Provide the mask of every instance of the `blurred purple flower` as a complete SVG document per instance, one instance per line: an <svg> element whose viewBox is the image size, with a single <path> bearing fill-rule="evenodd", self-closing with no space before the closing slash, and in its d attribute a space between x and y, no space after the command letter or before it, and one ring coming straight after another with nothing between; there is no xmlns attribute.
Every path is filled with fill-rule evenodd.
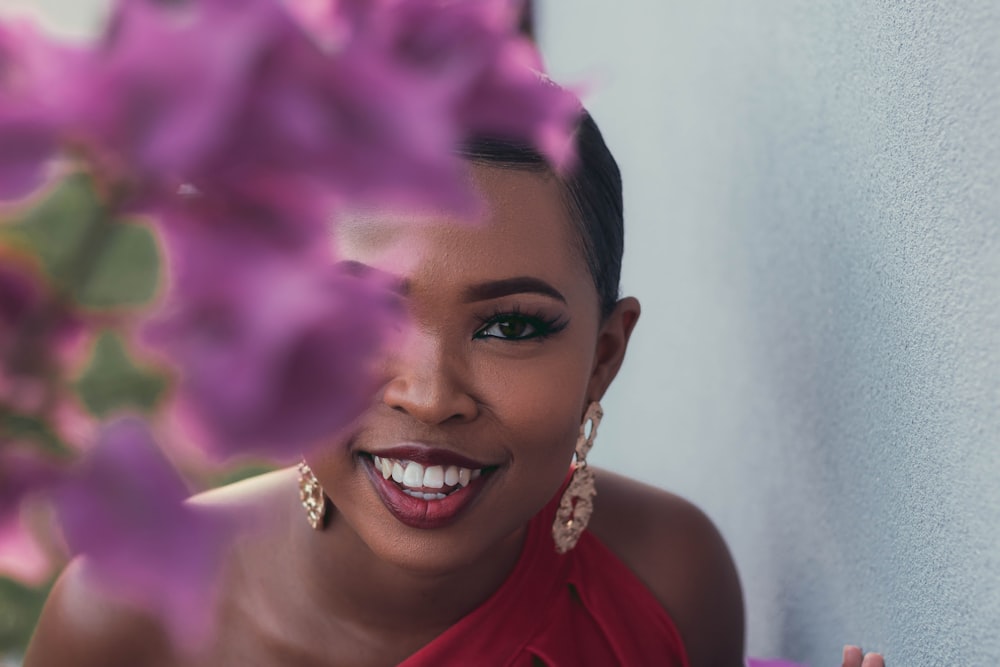
<svg viewBox="0 0 1000 667"><path fill-rule="evenodd" d="M491 132L535 142L561 161L579 108L573 96L540 78L535 48L514 32L514 14L509 1L443 2L435 0L298 1L295 15L279 0L195 0L177 3L119 0L104 43L65 81L67 121L114 175L136 180L148 192L172 194L181 183L192 183L204 196L231 199L233 194L267 205L274 194L282 200L313 195L321 189L340 198L396 205L440 207L469 212L473 204L455 148L472 133Z"/></svg>
<svg viewBox="0 0 1000 667"><path fill-rule="evenodd" d="M89 145L113 176L129 180L135 177L179 184L195 175L227 139L243 105L256 62L265 57L268 43L278 28L276 3L247 0L244 12L231 5L225 16L220 15L221 3L211 0L171 3L148 0L120 0L115 3L104 40L91 50L72 80L66 82L66 97L74 132Z"/></svg>
<svg viewBox="0 0 1000 667"><path fill-rule="evenodd" d="M20 516L21 504L26 500L46 491L60 478L61 470L56 463L26 445L3 440L0 435L0 572L30 585L40 585L52 572L53 564L22 523Z"/></svg>
<svg viewBox="0 0 1000 667"><path fill-rule="evenodd" d="M105 41L67 84L67 109L71 109L76 136L84 139L110 173L138 185L145 193L172 193L181 183L192 183L206 196L230 200L233 194L268 205L270 194L285 200L314 193L320 183L326 191L355 194L386 193L402 188L427 200L426 187L435 195L452 192L461 186L440 135L448 120L435 115L412 85L402 95L392 76L372 62L356 62L323 52L277 0L200 0L184 3L158 3L147 0L120 0ZM294 193L291 197L272 185L277 182Z"/></svg>
<svg viewBox="0 0 1000 667"><path fill-rule="evenodd" d="M136 418L123 418L105 427L94 447L83 456L76 470L53 489L52 496L60 524L72 554L85 556L97 581L111 594L158 617L175 640L183 647L195 647L209 635L223 551L230 537L229 527L184 501L188 494L185 484L157 448L145 424Z"/></svg>
<svg viewBox="0 0 1000 667"><path fill-rule="evenodd" d="M54 570L54 564L47 554L39 545L17 516L0 517L0 576L8 577L29 586L41 586L48 580Z"/></svg>
<svg viewBox="0 0 1000 667"><path fill-rule="evenodd" d="M52 372L61 365L68 363L83 330L81 323L74 315L56 303L32 265L32 260L0 247L0 404L23 412L34 413L51 406L46 403L53 397L49 395Z"/></svg>
<svg viewBox="0 0 1000 667"><path fill-rule="evenodd" d="M417 79L422 89L435 91L444 98L451 121L465 137L484 135L518 140L535 145L557 166L564 165L571 157L571 136L582 110L578 98L542 75L542 62L534 44L517 32L520 3L503 0L485 0L474 2L443 2L439 0L413 0L369 3L364 0L354 0L348 4L382 7L381 15L370 17L366 25L377 36L359 35L362 44L385 41L380 47L393 58L396 66Z"/></svg>
<svg viewBox="0 0 1000 667"><path fill-rule="evenodd" d="M3 439L0 443L0 517L9 517L17 513L20 502L30 495L46 490L52 483L59 479L60 471L57 465L32 448L20 443L13 442Z"/></svg>
<svg viewBox="0 0 1000 667"><path fill-rule="evenodd" d="M428 148L444 155L469 138L482 135L502 137L536 145L558 167L571 159L571 136L582 110L576 96L541 75L542 61L534 44L517 31L520 3L503 0L453 1L425 0L287 0L294 11L319 42L335 53L339 67L358 69L358 90L371 100L384 99L388 113L410 118L419 135L431 138Z"/></svg>
<svg viewBox="0 0 1000 667"><path fill-rule="evenodd" d="M47 165L57 152L59 141L59 130L55 115L55 105L52 98L57 74L74 54L67 48L57 46L43 37L32 24L22 20L0 22L0 147L0 200L20 197L27 194L42 183Z"/></svg>
<svg viewBox="0 0 1000 667"><path fill-rule="evenodd" d="M43 290L36 277L32 275L23 257L0 254L0 369L6 368L8 364L14 365L18 360L15 356L15 347L21 343L21 328L37 314L43 303Z"/></svg>
<svg viewBox="0 0 1000 667"><path fill-rule="evenodd" d="M207 447L219 457L256 453L284 463L295 459L307 448L343 429L367 407L374 389L378 356L401 320L394 294L383 285L352 275L332 263L327 248L316 247L312 255L285 251L271 239L250 234L237 222L174 219L164 227L174 272L173 297L148 329L147 341L165 352L180 369L180 397L184 411L193 418Z"/></svg>

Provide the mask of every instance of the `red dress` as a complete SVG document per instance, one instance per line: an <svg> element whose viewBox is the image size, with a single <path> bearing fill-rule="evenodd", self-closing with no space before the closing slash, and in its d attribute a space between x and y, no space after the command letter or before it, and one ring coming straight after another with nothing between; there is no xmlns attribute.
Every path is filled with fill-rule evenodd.
<svg viewBox="0 0 1000 667"><path fill-rule="evenodd" d="M585 530L575 548L563 556L556 553L550 530L559 499L559 493L529 524L525 544L516 566L502 586L480 606L405 661L399 667L438 667L443 665L525 667L541 664L547 667L582 667L641 666L688 667L688 660L679 634L670 616L652 594L620 560L594 536Z"/></svg>

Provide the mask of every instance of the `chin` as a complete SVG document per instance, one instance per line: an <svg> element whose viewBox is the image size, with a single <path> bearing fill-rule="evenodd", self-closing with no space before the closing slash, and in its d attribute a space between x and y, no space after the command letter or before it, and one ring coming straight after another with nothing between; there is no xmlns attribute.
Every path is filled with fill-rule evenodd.
<svg viewBox="0 0 1000 667"><path fill-rule="evenodd" d="M398 524L388 526L381 530L367 530L358 534L379 560L404 572L423 578L433 578L457 573L482 563L498 552L508 548L517 554L522 539L525 522L519 524L504 534L488 534L481 530L464 530L457 528L430 531L409 528Z"/></svg>

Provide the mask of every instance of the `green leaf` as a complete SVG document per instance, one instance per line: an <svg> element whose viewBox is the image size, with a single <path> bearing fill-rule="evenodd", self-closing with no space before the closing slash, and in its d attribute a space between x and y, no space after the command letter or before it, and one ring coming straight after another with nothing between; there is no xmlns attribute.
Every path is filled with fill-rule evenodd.
<svg viewBox="0 0 1000 667"><path fill-rule="evenodd" d="M65 290L82 306L101 309L139 306L147 303L156 295L160 271L160 252L155 237L148 227L136 221L110 219L111 213L95 191L90 176L81 172L68 177L38 204L24 213L3 233L26 246L28 250L39 257L43 267L61 289Z"/></svg>
<svg viewBox="0 0 1000 667"><path fill-rule="evenodd" d="M155 296L157 291L160 262L156 239L147 227L137 223L118 222L109 237L89 278L75 294L82 305L97 308L106 308L141 305L148 302Z"/></svg>
<svg viewBox="0 0 1000 667"><path fill-rule="evenodd" d="M10 579L0 577L0 659L6 653L22 653L26 647L51 587L51 583L38 588L30 588Z"/></svg>
<svg viewBox="0 0 1000 667"><path fill-rule="evenodd" d="M120 337L113 333L105 331L98 337L89 365L75 387L84 404L91 413L102 418L119 409L132 408L147 412L152 411L166 388L167 383L164 377L153 370L136 364L129 355Z"/></svg>
<svg viewBox="0 0 1000 667"><path fill-rule="evenodd" d="M209 480L209 486L214 488L228 485L277 470L279 466L263 463L250 463L225 470L214 476Z"/></svg>
<svg viewBox="0 0 1000 667"><path fill-rule="evenodd" d="M0 416L0 433L4 438L8 438L13 441L29 442L38 446L44 451L58 456L66 454L70 451L53 429L50 424L36 417L14 412L3 412Z"/></svg>
<svg viewBox="0 0 1000 667"><path fill-rule="evenodd" d="M48 273L55 275L70 262L82 243L89 226L95 224L100 214L100 202L93 188L91 179L85 174L79 173L67 178L38 204L21 215L19 220L12 225L10 231L15 236L26 242L32 251L39 257Z"/></svg>

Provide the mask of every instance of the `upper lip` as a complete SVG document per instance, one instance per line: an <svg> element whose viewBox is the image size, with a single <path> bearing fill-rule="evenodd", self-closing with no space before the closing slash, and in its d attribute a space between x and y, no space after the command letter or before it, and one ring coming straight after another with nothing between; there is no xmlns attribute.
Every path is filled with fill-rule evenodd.
<svg viewBox="0 0 1000 667"><path fill-rule="evenodd" d="M447 466L452 465L472 469L479 469L492 466L490 464L475 460L450 450L419 443L403 443L390 447L376 450L371 448L364 451L369 454L385 458L413 461L426 466L435 465Z"/></svg>

